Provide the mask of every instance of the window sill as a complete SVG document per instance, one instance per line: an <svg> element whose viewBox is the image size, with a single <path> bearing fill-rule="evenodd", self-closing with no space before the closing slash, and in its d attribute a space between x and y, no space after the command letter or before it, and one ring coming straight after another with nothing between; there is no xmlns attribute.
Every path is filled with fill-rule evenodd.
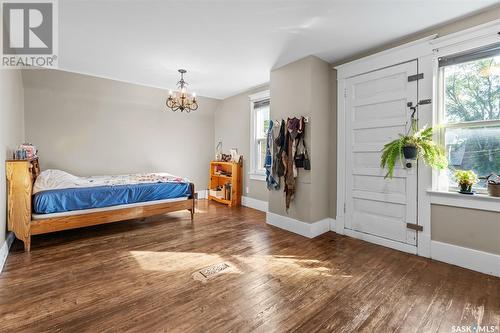
<svg viewBox="0 0 500 333"><path fill-rule="evenodd" d="M266 176L265 174L257 173L250 173L249 175L249 179L254 180L262 181L266 181Z"/></svg>
<svg viewBox="0 0 500 333"><path fill-rule="evenodd" d="M456 192L446 191L428 190L427 192L430 196L430 200L431 204L435 204L451 206L489 211L500 212L500 197L493 197L483 194L477 194L471 195L463 194Z"/></svg>

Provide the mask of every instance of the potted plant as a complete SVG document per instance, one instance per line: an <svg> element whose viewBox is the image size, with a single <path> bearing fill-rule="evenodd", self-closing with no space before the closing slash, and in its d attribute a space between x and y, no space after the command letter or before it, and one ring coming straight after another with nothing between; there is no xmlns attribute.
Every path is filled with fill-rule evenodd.
<svg viewBox="0 0 500 333"><path fill-rule="evenodd" d="M418 131L416 125L417 124L416 119L412 120L411 134L405 135L400 134L401 137L385 145L382 151L380 167L387 168L388 171L384 178L392 178L395 165L398 160L402 161L405 159L421 159L429 166L436 169L443 169L447 167L448 163L445 156L444 151L441 147L435 144L432 139L433 133L432 127L425 126Z"/></svg>
<svg viewBox="0 0 500 333"><path fill-rule="evenodd" d="M477 181L478 179L477 175L471 170L456 170L454 174L454 176L460 188L460 193L467 194L473 194L472 187Z"/></svg>

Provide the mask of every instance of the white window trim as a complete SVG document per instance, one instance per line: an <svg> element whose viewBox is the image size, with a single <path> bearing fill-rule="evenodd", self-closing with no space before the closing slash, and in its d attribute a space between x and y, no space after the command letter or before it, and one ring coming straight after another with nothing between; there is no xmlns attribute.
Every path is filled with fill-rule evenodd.
<svg viewBox="0 0 500 333"><path fill-rule="evenodd" d="M431 204L443 205L450 206L455 206L465 208L483 210L496 212L500 212L500 197L493 197L483 194L465 195L457 192L443 191L436 191L430 190L427 191L431 198Z"/></svg>
<svg viewBox="0 0 500 333"><path fill-rule="evenodd" d="M438 64L439 57L447 56L494 44L500 42L500 38L498 34L500 27L500 20L495 20L488 23L430 41L430 43L433 47L433 75L435 103L433 109L433 124L435 128L440 126L442 119L443 97L444 82ZM463 195L456 193L457 188L449 187L449 182L445 172L441 172L433 171L432 182L432 188L428 192L431 196L431 202L437 204L436 200L442 200L437 198L446 198L447 205L460 206L464 204ZM481 200L489 200L490 197L482 194L487 193L482 188L472 201L469 200L468 208L484 209ZM458 127L472 127L480 123L491 125L500 123L500 121L487 121L474 124L455 123L446 125L447 128ZM435 140L444 146L444 130L435 131ZM499 202L493 201L494 205Z"/></svg>
<svg viewBox="0 0 500 333"><path fill-rule="evenodd" d="M250 113L250 149L249 178L253 180L264 181L266 180L265 172L256 170L255 165L255 161L257 152L255 145L255 120L254 103L266 99L270 99L270 90L265 90L263 91L249 95Z"/></svg>

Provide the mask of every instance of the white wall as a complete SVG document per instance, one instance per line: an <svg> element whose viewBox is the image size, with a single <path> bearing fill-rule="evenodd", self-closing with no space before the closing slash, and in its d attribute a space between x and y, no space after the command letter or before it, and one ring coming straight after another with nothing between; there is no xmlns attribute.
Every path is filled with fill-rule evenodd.
<svg viewBox="0 0 500 333"><path fill-rule="evenodd" d="M24 111L23 88L21 72L17 70L0 70L0 249L3 245L6 237L6 189L5 160L11 158L13 150L24 141Z"/></svg>
<svg viewBox="0 0 500 333"><path fill-rule="evenodd" d="M196 190L207 189L209 164L213 155L214 129L214 112L219 102L218 100L199 97L199 110L188 114L169 111L164 104L168 92L163 90L78 74L52 70L25 70L23 74L25 89L25 111L26 139L38 147L42 169L57 168L78 175L113 174L140 172L163 171L187 177L196 184Z"/></svg>
<svg viewBox="0 0 500 333"><path fill-rule="evenodd" d="M268 192L265 181L255 180L249 179L250 163L250 106L249 95L255 93L270 89L267 85L256 88L222 100L219 107L215 113L215 139L214 148L220 140L223 142L223 152L228 153L230 148L237 148L239 153L243 155L244 159L243 170L244 175L243 180L243 195L256 199L268 202Z"/></svg>

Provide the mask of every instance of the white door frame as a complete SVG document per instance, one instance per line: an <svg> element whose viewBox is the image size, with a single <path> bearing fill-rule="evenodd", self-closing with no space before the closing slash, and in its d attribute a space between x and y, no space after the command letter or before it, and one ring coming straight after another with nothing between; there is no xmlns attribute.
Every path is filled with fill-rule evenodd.
<svg viewBox="0 0 500 333"><path fill-rule="evenodd" d="M372 55L352 62L334 67L337 71L338 88L337 121L337 202L335 232L342 234L348 233L351 237L366 238L345 229L346 175L346 135L345 131L346 113L346 103L345 99L346 89L346 79L355 76L417 59L418 73L424 73L424 78L418 82L418 100L433 98L433 75L432 68L433 50L429 41L437 37L432 35L413 42ZM427 191L432 185L432 171L428 168L423 167L418 168L417 193L418 216L416 221L423 227L423 231L418 233L417 240L417 254L426 257L430 257L430 200ZM427 124L432 125L433 118L432 104L419 107L419 119L420 125ZM407 247L400 247L392 241L380 239L365 239L385 246L408 252Z"/></svg>

